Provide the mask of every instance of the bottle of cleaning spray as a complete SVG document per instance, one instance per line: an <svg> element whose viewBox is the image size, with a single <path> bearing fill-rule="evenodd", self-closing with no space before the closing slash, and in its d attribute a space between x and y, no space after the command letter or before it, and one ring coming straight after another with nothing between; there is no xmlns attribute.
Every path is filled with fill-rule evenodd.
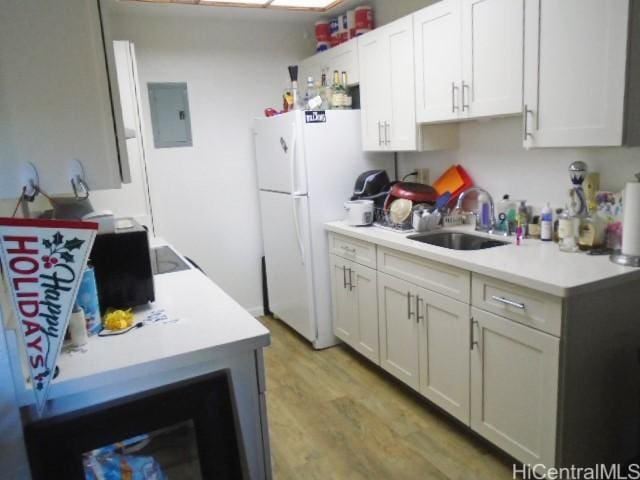
<svg viewBox="0 0 640 480"><path fill-rule="evenodd" d="M542 241L551 241L553 238L553 215L552 210L548 202L541 212L541 237L540 237Z"/></svg>
<svg viewBox="0 0 640 480"><path fill-rule="evenodd" d="M516 245L521 245L522 241L526 234L526 230L528 222L528 213L526 205L526 201L522 200L518 209L517 215L516 238Z"/></svg>

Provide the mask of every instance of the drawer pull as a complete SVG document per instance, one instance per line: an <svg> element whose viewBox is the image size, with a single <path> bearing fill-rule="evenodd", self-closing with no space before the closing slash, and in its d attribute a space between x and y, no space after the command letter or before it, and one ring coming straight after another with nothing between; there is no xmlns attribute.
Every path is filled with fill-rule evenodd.
<svg viewBox="0 0 640 480"><path fill-rule="evenodd" d="M356 253L356 248L345 246L347 245L344 245L339 248L343 249L346 252L354 254Z"/></svg>
<svg viewBox="0 0 640 480"><path fill-rule="evenodd" d="M346 266L343 265L343 288L345 289L347 288L346 273Z"/></svg>
<svg viewBox="0 0 640 480"><path fill-rule="evenodd" d="M420 321L425 319L424 315L420 316L420 303L422 302L424 306L424 299L423 299L418 295L416 295L416 322L420 324Z"/></svg>
<svg viewBox="0 0 640 480"><path fill-rule="evenodd" d="M478 345L478 341L475 340L475 334L474 330L475 326L480 324L472 317L470 320L471 325L470 326L470 350L473 351L474 347Z"/></svg>
<svg viewBox="0 0 640 480"><path fill-rule="evenodd" d="M502 303L506 305L512 306L519 309L524 310L525 308L525 304L523 303L519 303L502 297L496 296L492 296L491 298L496 301Z"/></svg>
<svg viewBox="0 0 640 480"><path fill-rule="evenodd" d="M411 311L411 300L414 296L409 292L407 292L407 318L410 319L415 313Z"/></svg>

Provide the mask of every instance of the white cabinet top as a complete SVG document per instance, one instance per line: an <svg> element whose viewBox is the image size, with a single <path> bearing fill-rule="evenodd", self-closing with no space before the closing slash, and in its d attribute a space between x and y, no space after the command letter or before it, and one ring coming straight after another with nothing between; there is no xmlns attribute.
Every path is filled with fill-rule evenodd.
<svg viewBox="0 0 640 480"><path fill-rule="evenodd" d="M89 343L74 353L62 352L58 362L60 376L53 381L49 398L55 398L126 382L131 379L163 374L172 370L187 369L223 356L231 356L268 346L271 340L268 329L237 303L219 287L197 269L193 268L188 270L154 276L156 301L146 306L136 308L134 322L143 321L151 312L162 310L171 321L145 325L122 335L111 337L89 337ZM31 404L33 400L32 390L28 387L17 393L20 405Z"/></svg>
<svg viewBox="0 0 640 480"><path fill-rule="evenodd" d="M408 234L398 233L373 226L369 227L350 227L341 220L324 224L327 230L450 265L510 282L561 297L565 297L615 286L626 282L640 280L640 269L620 266L610 262L608 256L590 256L583 253L566 253L559 251L557 243L525 238L521 246L515 246L515 238L488 236L492 238L511 242L513 244L475 251L458 251L426 244L406 238ZM487 236L466 226L447 229Z"/></svg>

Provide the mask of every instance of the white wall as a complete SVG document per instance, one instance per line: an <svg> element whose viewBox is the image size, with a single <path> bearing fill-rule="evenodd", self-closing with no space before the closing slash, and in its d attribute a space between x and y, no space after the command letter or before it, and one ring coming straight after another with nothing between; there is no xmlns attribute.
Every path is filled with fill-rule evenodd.
<svg viewBox="0 0 640 480"><path fill-rule="evenodd" d="M438 152L411 153L401 155L400 167L401 173L407 173L416 167L429 168L432 182L452 164L459 163L468 171L476 185L486 188L493 196L496 201L508 192L512 198L525 199L533 205L542 205L549 200L555 206L563 206L566 201L568 191L571 186L567 168L572 161L581 160L587 163L591 171L599 171L601 176L601 189L620 191L627 181L633 181L635 173L640 172L640 148L557 148L525 150L522 146L521 116L460 123L460 145L458 150Z"/></svg>
<svg viewBox="0 0 640 480"><path fill-rule="evenodd" d="M212 279L246 308L257 312L262 305L260 266L262 247L251 126L252 118L263 115L265 107L280 108L282 92L286 86L287 66L308 55L313 49L312 41L303 39L304 27L289 23L215 19L210 16L188 18L129 14L120 7L112 19L115 38L133 40L136 49L145 127L149 181L156 232L198 263ZM155 149L153 145L146 82L187 82L194 147L188 148ZM205 7L184 6L191 12Z"/></svg>

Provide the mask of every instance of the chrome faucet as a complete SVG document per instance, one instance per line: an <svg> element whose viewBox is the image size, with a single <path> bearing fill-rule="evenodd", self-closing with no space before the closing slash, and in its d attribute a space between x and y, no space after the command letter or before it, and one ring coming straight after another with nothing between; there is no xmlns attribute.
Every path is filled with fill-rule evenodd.
<svg viewBox="0 0 640 480"><path fill-rule="evenodd" d="M477 213L473 212L476 218L476 230L488 233L492 233L504 235L504 232L498 232L496 228L497 224L495 213L495 208L493 199L489 192L479 187L471 187L460 194L457 201L456 210L462 210L462 205L464 200L469 192L477 192L486 194L489 200L490 206L490 225L486 226L482 225L478 217Z"/></svg>

